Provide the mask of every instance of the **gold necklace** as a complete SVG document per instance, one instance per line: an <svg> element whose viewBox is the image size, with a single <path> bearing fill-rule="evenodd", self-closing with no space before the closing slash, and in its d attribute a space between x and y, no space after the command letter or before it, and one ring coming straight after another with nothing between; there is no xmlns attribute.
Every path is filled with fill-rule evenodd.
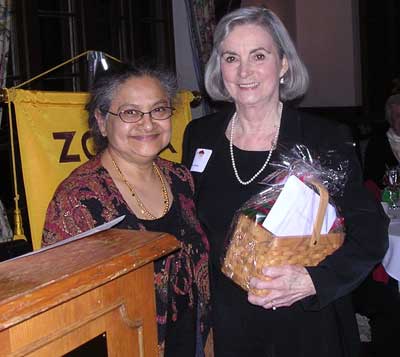
<svg viewBox="0 0 400 357"><path fill-rule="evenodd" d="M140 209L142 214L152 219L156 219L162 217L168 212L170 203L167 188L163 178L157 165L153 162L152 164L153 170L156 174L161 182L162 188L162 192L164 207L163 211L160 217L156 217L148 210L140 199L135 191L134 186L129 183L123 174L121 170L110 153L109 152L114 167L122 180L128 188Z"/></svg>

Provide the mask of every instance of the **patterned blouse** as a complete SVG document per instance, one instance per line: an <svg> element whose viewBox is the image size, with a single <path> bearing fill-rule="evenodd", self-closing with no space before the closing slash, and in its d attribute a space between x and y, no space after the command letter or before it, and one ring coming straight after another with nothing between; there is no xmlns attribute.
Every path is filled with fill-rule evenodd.
<svg viewBox="0 0 400 357"><path fill-rule="evenodd" d="M181 337L194 341L196 347L196 356L203 356L202 350L209 330L209 305L210 300L208 266L209 244L197 218L193 198L194 185L191 173L183 166L157 157L156 163L163 173L171 188L174 199L170 210L164 217L154 220L143 220L136 217L125 201L108 172L101 164L100 154L74 170L68 178L61 183L48 207L41 245L46 246L88 230L125 214L125 219L113 228L159 231L170 233L182 242L182 249L177 252L155 262L155 281L158 333L158 342L160 351L164 351L165 337L178 334L178 342ZM171 350L167 355L174 355ZM194 321L188 325L187 321ZM168 340L166 344L168 351Z"/></svg>

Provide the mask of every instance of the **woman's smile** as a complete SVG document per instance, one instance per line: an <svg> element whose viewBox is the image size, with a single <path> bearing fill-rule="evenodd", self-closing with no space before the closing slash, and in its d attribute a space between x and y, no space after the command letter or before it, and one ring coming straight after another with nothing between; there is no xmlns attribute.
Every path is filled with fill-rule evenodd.
<svg viewBox="0 0 400 357"><path fill-rule="evenodd" d="M137 135L132 135L131 138L132 138L139 141L148 142L155 140L157 140L160 134L158 133L154 133L156 134Z"/></svg>
<svg viewBox="0 0 400 357"><path fill-rule="evenodd" d="M258 82L252 82L254 83L238 84L238 86L242 89L252 89L258 87L260 83Z"/></svg>

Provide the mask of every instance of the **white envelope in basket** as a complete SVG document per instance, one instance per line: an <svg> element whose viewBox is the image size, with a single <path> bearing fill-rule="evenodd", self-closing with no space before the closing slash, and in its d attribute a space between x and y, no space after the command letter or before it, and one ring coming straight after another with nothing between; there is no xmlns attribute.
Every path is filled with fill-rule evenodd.
<svg viewBox="0 0 400 357"><path fill-rule="evenodd" d="M317 213L320 199L319 195L292 174L287 180L275 203L263 223L264 227L276 236L288 236L311 235L314 223ZM336 209L330 204L328 204L321 231L321 235L328 233L336 219Z"/></svg>

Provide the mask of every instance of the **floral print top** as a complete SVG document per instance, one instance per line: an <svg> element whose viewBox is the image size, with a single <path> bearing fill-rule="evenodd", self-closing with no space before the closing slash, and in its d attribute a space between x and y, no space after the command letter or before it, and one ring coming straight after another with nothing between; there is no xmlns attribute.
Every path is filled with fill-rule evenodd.
<svg viewBox="0 0 400 357"><path fill-rule="evenodd" d="M81 233L123 215L125 219L113 228L160 231L172 234L182 243L182 249L155 262L155 284L159 349L163 350L169 324L178 325L181 317L189 312L195 322L193 337L198 349L204 346L209 328L210 293L209 288L208 263L209 244L197 218L193 200L194 184L190 172L183 166L160 158L156 158L156 163L163 173L172 190L173 202L169 211L164 217L154 220L143 220L136 217L125 201L108 172L101 164L100 154L73 171L69 177L63 181L57 189L48 207L41 245L46 246ZM203 355L202 351L196 351L196 356Z"/></svg>

